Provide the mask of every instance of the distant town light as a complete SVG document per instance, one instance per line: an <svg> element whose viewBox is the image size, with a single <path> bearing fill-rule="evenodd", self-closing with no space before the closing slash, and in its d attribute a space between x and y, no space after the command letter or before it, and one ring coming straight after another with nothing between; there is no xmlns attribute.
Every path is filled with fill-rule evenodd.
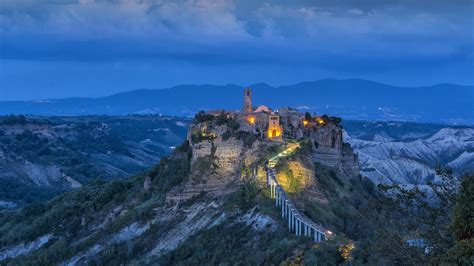
<svg viewBox="0 0 474 266"><path fill-rule="evenodd" d="M305 126L307 126L309 122L307 120L303 120L304 127Z"/></svg>
<svg viewBox="0 0 474 266"><path fill-rule="evenodd" d="M317 119L316 117L316 122L321 125L323 125L325 123L323 119L319 117Z"/></svg>

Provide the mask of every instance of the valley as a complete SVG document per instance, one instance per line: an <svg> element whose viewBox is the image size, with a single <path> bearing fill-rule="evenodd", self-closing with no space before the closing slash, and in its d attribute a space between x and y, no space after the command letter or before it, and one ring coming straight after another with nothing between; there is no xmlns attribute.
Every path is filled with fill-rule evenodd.
<svg viewBox="0 0 474 266"><path fill-rule="evenodd" d="M5 116L0 118L0 207L10 208L29 203L46 200L58 195L67 190L77 188L95 180L109 180L128 177L152 166L164 156L169 154L175 146L180 144L186 136L188 119L156 116L132 116L114 117L100 116L66 117Z"/></svg>

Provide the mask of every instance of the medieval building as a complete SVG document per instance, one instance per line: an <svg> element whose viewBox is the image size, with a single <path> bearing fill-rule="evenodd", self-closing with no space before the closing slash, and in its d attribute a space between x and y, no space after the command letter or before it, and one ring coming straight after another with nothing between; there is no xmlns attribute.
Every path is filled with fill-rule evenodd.
<svg viewBox="0 0 474 266"><path fill-rule="evenodd" d="M277 142L284 142L292 140L301 140L311 145L311 154L313 163L320 163L337 168L348 173L358 173L358 160L349 144L343 142L343 130L339 124L340 119L335 117L321 116L315 116L308 113L303 113L294 108L284 107L274 111L266 105L257 105L256 109L252 97L253 91L249 88L245 88L242 108L236 111L224 110L216 110L198 113L188 132L188 140L193 148L193 161L210 155L218 158L220 169L231 169L237 159L242 160L253 157L251 155L241 157L244 150L249 152L254 148L258 150L258 145L278 145Z"/></svg>

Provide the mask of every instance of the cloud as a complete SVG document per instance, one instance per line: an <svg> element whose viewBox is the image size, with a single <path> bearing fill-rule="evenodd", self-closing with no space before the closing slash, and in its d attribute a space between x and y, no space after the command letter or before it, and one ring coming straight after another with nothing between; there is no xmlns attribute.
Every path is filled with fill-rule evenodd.
<svg viewBox="0 0 474 266"><path fill-rule="evenodd" d="M287 84L330 77L339 78L357 77L402 85L422 85L445 82L470 84L474 82L472 74L474 41L473 30L473 0L360 0L356 1L338 0L0 0L0 99L21 99L75 96L101 96L122 90L165 87L185 83L231 83L246 84L264 81L276 85Z"/></svg>
<svg viewBox="0 0 474 266"><path fill-rule="evenodd" d="M350 1L280 1L184 0L91 0L65 1L3 0L0 9L0 36L2 40L0 55L3 59L87 61L124 59L131 60L181 60L198 63L234 63L245 62L319 64L334 67L336 58L343 64L350 62L382 62L404 59L411 62L423 60L472 60L473 46L472 16L466 7L473 4L469 1L455 1L451 3L437 0L422 4L418 1L357 1L357 5Z"/></svg>

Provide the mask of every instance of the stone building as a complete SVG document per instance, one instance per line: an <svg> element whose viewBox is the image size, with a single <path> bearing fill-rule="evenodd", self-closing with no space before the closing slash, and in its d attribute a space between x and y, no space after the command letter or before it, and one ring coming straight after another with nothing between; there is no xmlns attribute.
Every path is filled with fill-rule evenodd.
<svg viewBox="0 0 474 266"><path fill-rule="evenodd" d="M260 135L267 138L271 140L282 141L283 139L283 129L280 124L280 117L278 113L273 111L268 107L264 105L260 105L255 110L252 105L252 92L251 88L244 88L244 105L242 111L236 113L236 117L243 129Z"/></svg>
<svg viewBox="0 0 474 266"><path fill-rule="evenodd" d="M344 168L349 172L358 173L358 158L349 145L343 142L343 130L336 117L306 115L294 108L284 107L278 110L274 110L264 105L260 105L256 108L253 107L252 92L252 88L245 88L243 108L237 111L217 110L205 112L215 118L223 115L228 119L230 119L239 124L238 131L251 133L263 141L268 140L272 142L282 142L286 140L306 140L311 143L313 152L313 161L339 168ZM188 139L192 140L191 135L200 135L200 139L224 139L224 133L229 134L226 126L215 126L209 129L208 124L204 124L192 126L188 135Z"/></svg>
<svg viewBox="0 0 474 266"><path fill-rule="evenodd" d="M244 91L244 107L243 111L248 113L253 112L252 103L252 90L249 88L245 88Z"/></svg>
<svg viewBox="0 0 474 266"><path fill-rule="evenodd" d="M280 119L279 115L274 113L270 113L268 119L269 120L267 134L269 139L283 138L282 137L282 129L280 125Z"/></svg>
<svg viewBox="0 0 474 266"><path fill-rule="evenodd" d="M313 147L313 161L336 167L347 172L358 173L358 159L352 148L349 144L343 142L343 132L342 127L338 124L337 119L326 116L305 117L305 113L300 112L295 108L284 107L278 110L273 110L262 104L254 110L252 106L252 89L246 88L244 92L244 106L243 111L237 112L236 117L244 130L258 134L262 137L274 141L282 141L285 139L305 139L310 141Z"/></svg>

